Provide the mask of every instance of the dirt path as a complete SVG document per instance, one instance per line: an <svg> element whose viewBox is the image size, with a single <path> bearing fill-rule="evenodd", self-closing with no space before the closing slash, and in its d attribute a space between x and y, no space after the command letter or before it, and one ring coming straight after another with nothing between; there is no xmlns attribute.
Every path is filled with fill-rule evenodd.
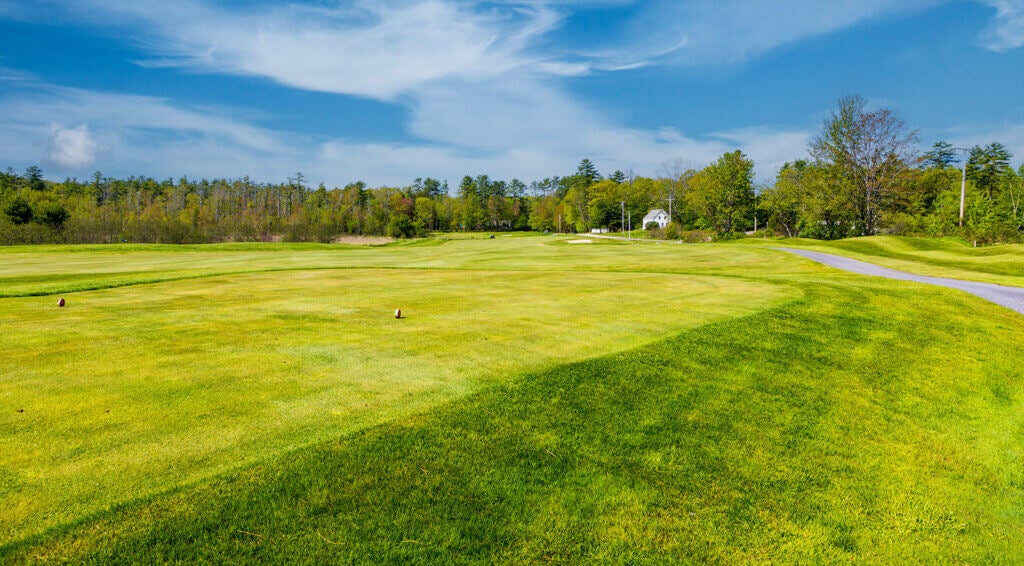
<svg viewBox="0 0 1024 566"><path fill-rule="evenodd" d="M788 248L776 248L783 251L802 256L817 262L839 269L865 275L924 283L962 290L1020 313L1024 315L1024 288L1004 286L993 284L917 275L878 266L864 262L826 253Z"/></svg>

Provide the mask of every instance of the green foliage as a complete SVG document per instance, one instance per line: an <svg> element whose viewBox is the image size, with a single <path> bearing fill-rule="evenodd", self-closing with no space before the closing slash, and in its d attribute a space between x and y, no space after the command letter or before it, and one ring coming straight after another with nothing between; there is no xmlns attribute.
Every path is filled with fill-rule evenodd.
<svg viewBox="0 0 1024 566"><path fill-rule="evenodd" d="M596 167L590 159L583 159L578 166L576 174L577 182L588 187L594 184L601 178Z"/></svg>
<svg viewBox="0 0 1024 566"><path fill-rule="evenodd" d="M43 171L37 166L34 165L26 168L25 179L28 188L34 191L42 191L46 188L46 184L43 178Z"/></svg>
<svg viewBox="0 0 1024 566"><path fill-rule="evenodd" d="M825 121L822 133L811 143L810 150L813 162L798 160L781 168L773 185L762 192L760 205L768 216L768 228L777 234L830 240L875 233L939 236L958 236L980 244L1021 241L1024 237L1021 201L1021 175L1009 167L1010 153L999 143L973 149L967 165L966 213L962 227L960 221L961 172L950 165L957 161L954 147L939 141L923 158L920 169L909 166L918 161L913 148L916 135L890 110L867 111L865 101L858 96L840 100L839 108Z"/></svg>
<svg viewBox="0 0 1024 566"><path fill-rule="evenodd" d="M686 196L687 202L707 220L709 226L721 235L744 230L747 224L752 224L755 199L753 184L753 162L738 150L723 155L714 163L695 175L690 181L690 188Z"/></svg>
<svg viewBox="0 0 1024 566"><path fill-rule="evenodd" d="M995 142L983 148L978 146L971 149L967 165L967 175L969 179L973 180L978 188L986 193L989 199L993 199L994 193L998 188L1000 177L1012 171L1009 165L1012 155L1002 144Z"/></svg>
<svg viewBox="0 0 1024 566"><path fill-rule="evenodd" d="M878 221L888 193L894 190L900 178L917 159L915 148L917 137L916 131L910 131L905 123L890 109L867 111L865 100L858 95L840 100L838 109L825 121L822 132L811 142L810 153L818 165L828 168L835 182L831 186L836 190L845 193L842 198L855 206L857 225L855 229L860 235L875 234L878 230Z"/></svg>
<svg viewBox="0 0 1024 566"><path fill-rule="evenodd" d="M135 178L115 179L97 172L84 184L70 178L60 183L44 181L39 167L29 168L23 177L10 169L0 174L0 210L5 211L0 244L59 242L88 243L135 242L168 243L251 241L332 242L345 235L420 237L435 231L509 231L586 232L595 227L625 232L654 208L667 209L680 232L713 230L721 239L762 225L775 235L835 239L872 233L947 236L954 235L984 244L1024 240L1024 208L1020 191L1021 174L1009 167L1010 154L998 143L974 150L970 167L968 214L963 227L959 221L959 184L951 146L938 141L924 159L924 167L909 167L919 161L910 146L916 135L889 110L867 111L863 98L844 98L809 149L813 160L797 160L781 168L773 185L754 190L753 162L739 152L727 153L703 169L690 168L682 158L668 162L659 179L617 171L603 180L594 162L583 158L574 173L526 183L514 178L508 182L483 175L464 175L454 195L448 193L448 183L432 178L417 178L407 187L369 187L360 180L335 189L321 184L313 190L300 172L281 184L260 184L248 178L203 180Z"/></svg>
<svg viewBox="0 0 1024 566"><path fill-rule="evenodd" d="M11 222L17 225L25 224L31 221L34 214L31 206L24 198L16 197L4 208L4 214L9 218Z"/></svg>
<svg viewBox="0 0 1024 566"><path fill-rule="evenodd" d="M71 216L62 204L49 202L37 206L32 212L34 220L55 230L60 230Z"/></svg>
<svg viewBox="0 0 1024 566"><path fill-rule="evenodd" d="M946 169L959 161L956 150L952 145L944 141L939 141L934 143L931 149L922 156L922 167L930 169Z"/></svg>
<svg viewBox="0 0 1024 566"><path fill-rule="evenodd" d="M417 236L417 226L405 216L399 216L391 220L388 226L387 235L394 238L411 238Z"/></svg>

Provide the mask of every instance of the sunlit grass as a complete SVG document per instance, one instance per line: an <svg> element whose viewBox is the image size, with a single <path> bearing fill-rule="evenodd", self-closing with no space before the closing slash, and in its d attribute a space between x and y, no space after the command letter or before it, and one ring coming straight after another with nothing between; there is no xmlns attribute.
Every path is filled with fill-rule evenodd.
<svg viewBox="0 0 1024 566"><path fill-rule="evenodd" d="M686 328L754 311L796 295L783 287L726 279L649 274L419 269L318 269L214 276L61 295L68 305L59 309L53 297L0 298L0 322L6 337L0 346L2 461L7 510L0 519L6 541L118 503L288 450L408 414L520 374L603 353L630 349ZM139 251L153 258L126 257L136 265L211 268L188 253ZM75 252L87 279L90 256L101 273L106 258ZM366 261L334 250L330 262ZM393 318L396 308L403 309L403 320Z"/></svg>
<svg viewBox="0 0 1024 566"><path fill-rule="evenodd" d="M68 307L57 309L54 296L0 298L0 439L0 492L5 506L0 561L185 562L663 563L704 562L1014 563L1024 560L1024 471L1019 454L1024 442L1024 317L959 291L847 274L752 242L700 245L607 242L573 246L556 237L480 239L359 248L321 246L138 248L110 263L110 248L0 251L0 292L18 277L18 294L29 295L64 274L102 286L112 272L144 279L175 272L190 278L67 294ZM977 253L971 248L883 239L811 246L912 271L954 270L973 278L999 275L1001 261L1024 268L1017 248Z"/></svg>
<svg viewBox="0 0 1024 566"><path fill-rule="evenodd" d="M184 490L135 503L11 550L13 556L54 561L89 559L98 562L185 562L536 563L551 562L710 563L1012 563L1024 558L1020 502L1024 489L1018 449L1024 441L1024 384L1016 355L1024 346L1021 317L947 289L924 292L913 284L843 277L798 281L805 298L764 312L688 330L674 338L624 352L522 376L416 416L299 451Z"/></svg>
<svg viewBox="0 0 1024 566"><path fill-rule="evenodd" d="M956 240L878 236L834 241L826 241L799 239L789 240L767 240L753 239L740 241L738 245L773 246L794 247L834 253L892 268L922 275L970 280L1007 285L1024 287L1024 246L1017 244L1009 244L976 248Z"/></svg>

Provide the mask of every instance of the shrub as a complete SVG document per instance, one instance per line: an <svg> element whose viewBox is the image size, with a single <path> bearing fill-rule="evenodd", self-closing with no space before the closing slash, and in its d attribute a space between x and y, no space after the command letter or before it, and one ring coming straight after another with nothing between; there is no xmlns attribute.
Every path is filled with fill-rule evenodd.
<svg viewBox="0 0 1024 566"><path fill-rule="evenodd" d="M399 216L395 218L392 218L387 227L387 235L394 238L412 238L416 236L416 228L408 218L403 216Z"/></svg>
<svg viewBox="0 0 1024 566"><path fill-rule="evenodd" d="M31 214L34 220L55 230L60 230L68 219L70 215L64 206L58 203L45 203L36 207L36 210Z"/></svg>
<svg viewBox="0 0 1024 566"><path fill-rule="evenodd" d="M20 197L16 197L4 210L4 212L14 225L20 225L28 223L33 217L33 210L29 203Z"/></svg>

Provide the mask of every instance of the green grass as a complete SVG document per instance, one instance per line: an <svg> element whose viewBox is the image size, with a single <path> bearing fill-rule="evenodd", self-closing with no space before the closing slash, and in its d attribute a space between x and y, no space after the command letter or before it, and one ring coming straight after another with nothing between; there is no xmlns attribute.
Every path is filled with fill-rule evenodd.
<svg viewBox="0 0 1024 566"><path fill-rule="evenodd" d="M54 296L0 298L0 405L0 494L5 505L0 561L145 562L650 562L1016 562L1024 560L1024 465L1024 382L1018 353L1024 350L1024 317L952 290L841 273L788 254L752 245L559 244L551 237L480 240L360 249L313 247L137 250L120 257L119 271L145 278L174 270L195 278L67 294L68 307L57 309ZM56 249L11 251L36 263L0 267L11 277L30 277L49 263L80 262L68 272L104 283L109 251ZM409 315L400 322L389 316L397 304Z"/></svg>
<svg viewBox="0 0 1024 566"><path fill-rule="evenodd" d="M831 241L798 239L792 240L774 240L752 239L739 241L743 245L793 247L834 253L900 270L923 275L961 279L1024 287L1024 245L1010 244L975 248L955 239L931 239L883 236Z"/></svg>

